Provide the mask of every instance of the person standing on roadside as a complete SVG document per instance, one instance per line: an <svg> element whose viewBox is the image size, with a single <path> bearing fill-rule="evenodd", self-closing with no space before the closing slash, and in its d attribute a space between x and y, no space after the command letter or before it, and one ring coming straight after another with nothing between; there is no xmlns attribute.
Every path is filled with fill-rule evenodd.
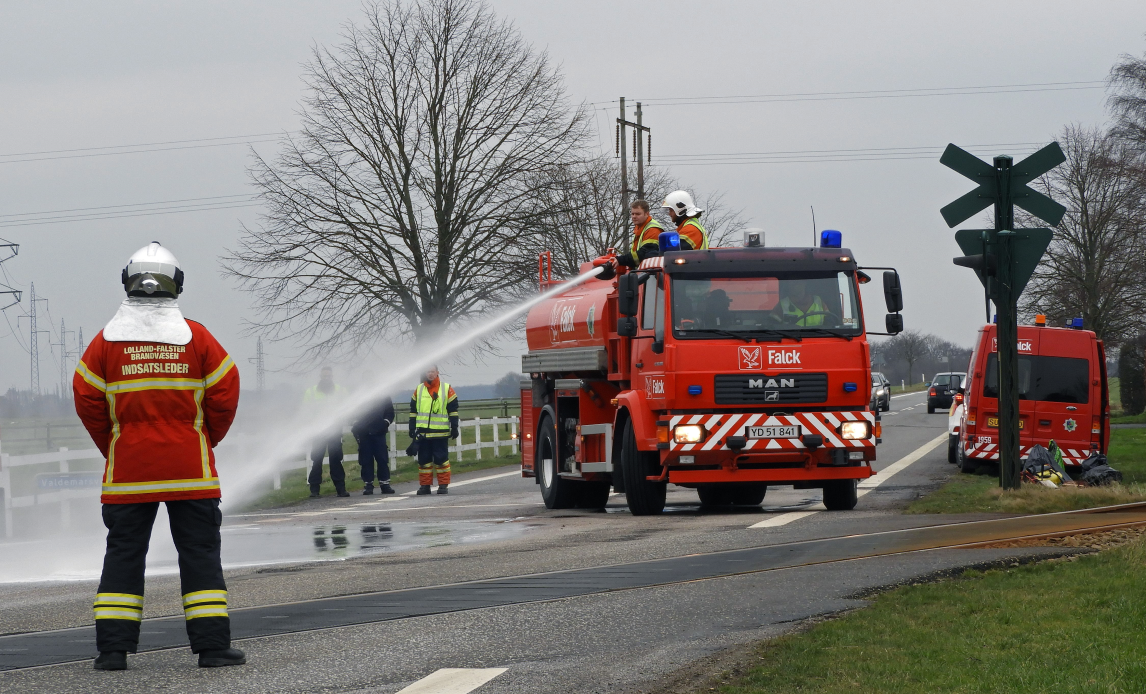
<svg viewBox="0 0 1146 694"><path fill-rule="evenodd" d="M394 490L390 485L390 475L387 436L390 426L396 416L392 399L387 395L380 395L369 402L351 427L351 431L358 443L359 459L362 479L364 483L363 495L373 495L376 463L379 494L394 494ZM364 387L369 388L374 380L372 372L366 372L363 376Z"/></svg>
<svg viewBox="0 0 1146 694"><path fill-rule="evenodd" d="M173 254L155 241L133 254L120 274L127 298L101 332L91 342L78 363L73 380L75 410L105 460L101 499L103 522L108 531L102 573L94 605L97 656L92 667L97 670L127 670L127 654L137 651L144 603L145 561L159 502L166 504L172 538L178 553L183 608L190 645L201 668L245 664L245 653L231 647L228 597L221 564L221 490L212 449L225 437L235 417L240 393L239 373L231 357L204 326L184 318L176 300L183 288L184 274Z"/></svg>
<svg viewBox="0 0 1146 694"><path fill-rule="evenodd" d="M321 369L318 384L307 389L304 395L304 407L312 421L322 422L326 430L314 439L311 450L311 458L312 464L308 480L311 498L319 498L323 474L323 457L329 453L330 476L339 497L348 497L349 493L345 490L345 473L343 465L342 425L340 421L328 422L322 421L335 415L338 406L346 397L345 389L334 382L332 367L326 366Z"/></svg>
<svg viewBox="0 0 1146 694"><path fill-rule="evenodd" d="M450 438L457 439L459 434L458 404L457 395L449 384L441 380L437 366L432 366L424 373L422 381L415 389L410 402L409 436L417 447L420 486L416 495L428 495L436 472L438 485L437 494L447 494L451 475L448 444Z"/></svg>

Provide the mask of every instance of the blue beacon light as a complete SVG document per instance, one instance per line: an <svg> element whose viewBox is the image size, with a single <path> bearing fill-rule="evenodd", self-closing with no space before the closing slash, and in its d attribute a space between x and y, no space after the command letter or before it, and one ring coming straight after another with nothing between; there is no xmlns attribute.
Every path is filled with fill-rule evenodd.
<svg viewBox="0 0 1146 694"><path fill-rule="evenodd" d="M823 230L820 234L820 248L842 248L842 235L840 231L836 230Z"/></svg>
<svg viewBox="0 0 1146 694"><path fill-rule="evenodd" d="M680 238L678 232L671 230L659 233L658 243L661 254L670 251L680 251Z"/></svg>
<svg viewBox="0 0 1146 694"><path fill-rule="evenodd" d="M698 385L690 385L688 388L688 395L700 395L702 392L702 386Z"/></svg>

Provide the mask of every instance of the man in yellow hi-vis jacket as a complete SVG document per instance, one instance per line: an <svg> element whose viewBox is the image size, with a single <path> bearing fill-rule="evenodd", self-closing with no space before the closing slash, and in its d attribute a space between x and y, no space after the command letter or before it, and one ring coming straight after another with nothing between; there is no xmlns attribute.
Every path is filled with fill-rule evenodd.
<svg viewBox="0 0 1146 694"><path fill-rule="evenodd" d="M440 380L438 368L434 366L428 369L413 393L410 404L409 436L416 443L419 469L419 495L429 495L436 471L438 486L437 494L447 494L451 475L448 445L450 438L458 439L459 434L458 405L457 395L449 384Z"/></svg>

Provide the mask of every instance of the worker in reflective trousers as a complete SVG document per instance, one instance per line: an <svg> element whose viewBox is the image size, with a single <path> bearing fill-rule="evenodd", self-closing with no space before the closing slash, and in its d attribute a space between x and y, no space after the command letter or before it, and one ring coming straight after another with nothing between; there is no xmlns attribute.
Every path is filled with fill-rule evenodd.
<svg viewBox="0 0 1146 694"><path fill-rule="evenodd" d="M172 537L178 551L183 604L190 644L201 668L245 664L245 653L231 647L227 592L220 560L220 487L212 448L222 440L235 417L239 396L239 377L234 362L204 326L183 318L176 299L183 289L183 273L174 255L155 241L132 255L120 277L128 296L105 328L92 340L77 367L73 382L76 411L106 460L101 495L103 521L108 530L103 570L94 606L98 655L93 666L99 670L126 670L126 654L137 650L144 602L144 570L149 541L160 501L166 503Z"/></svg>
<svg viewBox="0 0 1146 694"><path fill-rule="evenodd" d="M449 384L441 380L437 366L432 366L423 376L423 380L415 389L410 402L409 434L417 450L420 486L417 495L429 495L436 471L438 486L437 494L447 494L451 475L448 446L449 438L459 438L458 402L456 394Z"/></svg>

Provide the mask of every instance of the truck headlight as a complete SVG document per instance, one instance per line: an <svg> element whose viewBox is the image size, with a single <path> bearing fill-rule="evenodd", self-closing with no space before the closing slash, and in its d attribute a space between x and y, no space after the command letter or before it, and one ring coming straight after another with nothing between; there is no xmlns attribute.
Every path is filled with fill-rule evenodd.
<svg viewBox="0 0 1146 694"><path fill-rule="evenodd" d="M841 437L847 440L855 440L866 439L870 437L870 424L866 421L848 421L841 424L839 430Z"/></svg>
<svg viewBox="0 0 1146 694"><path fill-rule="evenodd" d="M705 431L702 425L691 424L689 425L679 425L674 428L673 433L673 442L680 444L693 444L702 442L705 437Z"/></svg>

